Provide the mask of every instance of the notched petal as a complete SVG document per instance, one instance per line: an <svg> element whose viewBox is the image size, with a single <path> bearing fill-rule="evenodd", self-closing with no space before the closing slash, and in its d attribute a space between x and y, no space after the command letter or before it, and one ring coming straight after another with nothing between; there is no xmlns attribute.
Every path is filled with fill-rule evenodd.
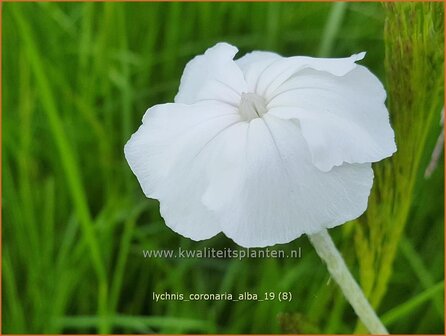
<svg viewBox="0 0 446 336"><path fill-rule="evenodd" d="M233 59L238 50L236 47L222 42L210 48L202 55L197 56L189 62L186 66L181 79L179 90L175 98L175 102L189 104L204 100L221 100L223 96L225 101L230 104L235 105L239 102L241 92L246 91L246 84L242 73L240 69L235 63Z"/></svg>
<svg viewBox="0 0 446 336"><path fill-rule="evenodd" d="M205 178L208 163L213 152L212 147L212 140L227 128L239 122L240 118L234 109L225 104L212 102L189 105L183 104L168 104L158 105L148 110L145 115L143 124L127 143L124 150L126 158L147 197L158 199L160 203L160 211L167 225L176 232L195 240L200 240L209 238L221 231L217 218L202 204L201 199L209 181Z"/></svg>
<svg viewBox="0 0 446 336"><path fill-rule="evenodd" d="M324 72L307 69L278 88L268 104L269 113L283 119L298 119L303 135L309 147L313 162L320 170L327 171L344 163L359 163L376 162L392 155L396 150L394 134L389 121L389 114L384 103L386 96L385 91L380 81L369 70L362 66L358 66L353 70L341 77Z"/></svg>
<svg viewBox="0 0 446 336"><path fill-rule="evenodd" d="M265 69L260 78L257 87L257 93L262 95L267 99L284 83L295 76L299 75L299 72L305 69L312 69L329 73L336 76L344 76L356 67L356 61L363 59L365 52L361 52L361 53L353 55L347 58L315 58L302 56L288 57L277 60Z"/></svg>
<svg viewBox="0 0 446 336"><path fill-rule="evenodd" d="M309 234L344 223L361 215L365 211L373 179L373 174L370 164L356 165L347 164L325 173L314 167L305 141L297 124L291 120L284 120L266 115L263 119L258 118L237 129L233 129L234 133L228 135L237 140L238 146L224 146L224 150L219 150L221 162L231 163L213 174L203 199L204 204L217 215L223 232L242 247L262 247L291 241L303 234Z"/></svg>

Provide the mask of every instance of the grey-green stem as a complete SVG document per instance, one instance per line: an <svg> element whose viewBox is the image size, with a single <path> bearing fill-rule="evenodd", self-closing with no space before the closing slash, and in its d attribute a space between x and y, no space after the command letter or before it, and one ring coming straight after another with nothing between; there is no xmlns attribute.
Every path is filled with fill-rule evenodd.
<svg viewBox="0 0 446 336"><path fill-rule="evenodd" d="M334 244L327 230L325 229L322 231L315 234L309 235L309 239L315 248L317 253L326 264L331 275L340 287L344 295L349 302L360 319L370 333L383 335L389 333L378 317L346 265L344 260L339 251Z"/></svg>

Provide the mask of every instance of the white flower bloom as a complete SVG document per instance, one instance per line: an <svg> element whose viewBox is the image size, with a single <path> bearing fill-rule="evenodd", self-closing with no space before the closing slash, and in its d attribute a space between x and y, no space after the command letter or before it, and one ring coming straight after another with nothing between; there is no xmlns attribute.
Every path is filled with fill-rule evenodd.
<svg viewBox="0 0 446 336"><path fill-rule="evenodd" d="M384 104L386 93L380 81L366 68L354 63L364 57L363 53L340 59L328 59L305 57L285 57L269 52L255 51L233 61L238 49L226 43L219 43L189 62L184 71L175 103L157 105L149 109L144 116L142 125L125 146L125 155L146 196L160 200L160 211L167 225L177 233L195 240L207 239L221 232L243 247L259 247L288 242L304 234L310 234L342 224L359 216L365 211L373 180L372 163L392 155L396 150L393 131L389 123L388 112Z"/></svg>

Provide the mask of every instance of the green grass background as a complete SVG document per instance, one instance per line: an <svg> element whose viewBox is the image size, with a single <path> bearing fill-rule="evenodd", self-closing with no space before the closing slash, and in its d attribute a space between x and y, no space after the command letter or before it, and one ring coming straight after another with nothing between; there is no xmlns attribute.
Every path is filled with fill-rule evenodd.
<svg viewBox="0 0 446 336"><path fill-rule="evenodd" d="M188 60L220 40L238 45L241 54L251 50L267 49L287 55L344 57L361 51L369 52L363 63L385 81L383 29L385 21L385 9L377 3L3 3L2 82L2 306L3 333L156 333L353 333L357 319L304 236L280 248L288 249L303 248L300 260L143 259L141 249L223 247L236 248L235 244L221 234L208 241L196 243L173 233L160 219L157 201L146 199L124 159L123 146L138 126L145 110L152 105L172 101L183 69ZM443 227L443 162L428 180L422 177L440 129L436 120L429 133L410 207L409 219L399 245L385 296L377 310L392 333L443 333L443 280L444 276ZM152 291L197 293L290 291L294 298L291 302L152 302ZM351 233L357 222L330 231L356 276L362 255L353 245ZM372 244L369 249L380 249Z"/></svg>

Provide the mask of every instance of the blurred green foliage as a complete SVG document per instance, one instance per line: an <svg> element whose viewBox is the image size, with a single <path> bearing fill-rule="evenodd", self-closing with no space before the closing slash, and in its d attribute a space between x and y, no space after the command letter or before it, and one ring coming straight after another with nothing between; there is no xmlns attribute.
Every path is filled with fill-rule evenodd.
<svg viewBox="0 0 446 336"><path fill-rule="evenodd" d="M363 225L355 225L355 242L360 268L361 280L373 306L378 307L386 292L391 277L394 258L406 224L413 225L410 215L412 206L416 201L414 190L418 180L424 184L424 172L431 158L432 150L426 151L426 142L434 140L438 135L440 114L444 104L444 26L443 7L437 3L412 3L400 4L388 3L384 5L386 17L384 32L386 55L385 61L387 90L388 96L387 103L392 119L398 150L393 157L376 165L374 190L369 200L368 212L359 220ZM427 292L434 286L433 278L420 262L415 249L409 242L403 241L403 252L417 272L417 276L422 288ZM434 298L435 306L434 316L440 317L444 315L443 301L440 295L443 291L443 284L439 283L436 291L431 294ZM443 255L431 257L439 263L443 262ZM411 319L402 320L398 323L412 324ZM442 218L438 217L435 224L442 226ZM358 332L366 330L358 328Z"/></svg>
<svg viewBox="0 0 446 336"><path fill-rule="evenodd" d="M441 162L431 178L425 179L423 174L439 132L441 82L425 84L426 73L437 74L438 54L444 46L434 43L442 15L442 5L414 4L410 15L399 12L400 4L385 8L379 3L45 3L3 3L2 144L3 245L2 264L4 333L152 333L270 333L283 332L306 333L352 333L357 319L305 237L281 247L287 250L302 247L302 258L298 260L261 259L230 260L174 259L143 259L142 249L224 247L237 247L221 234L211 240L195 243L174 233L160 219L157 201L146 199L123 157L123 145L138 126L145 110L152 105L171 101L176 92L184 65L192 57L220 40L238 45L241 54L254 49L272 50L286 55L345 56L364 50L369 53L363 63L389 85L391 118L395 125L399 148L409 148L411 152L399 154L410 167L398 169L398 180L385 174L387 164L395 169L392 161L376 165L377 181L408 181L409 187L395 187L407 201L392 202L392 211L373 210L389 200L371 198L371 213L359 223L351 223L330 231L335 239L372 300L392 333L443 333L443 220L444 166ZM291 302L185 302L167 301L154 303L152 291L189 293L291 291L294 298ZM412 16L421 15L421 28L410 21L406 30L400 29ZM383 35L386 15L388 36L386 64ZM387 270L378 293L374 289L383 269ZM402 52L401 58L389 59L389 53ZM389 257L383 258L384 246L391 246ZM385 223L397 222L384 232ZM372 224L375 217L379 219L376 231ZM408 64L405 55L414 55ZM406 216L395 218L397 212Z"/></svg>

